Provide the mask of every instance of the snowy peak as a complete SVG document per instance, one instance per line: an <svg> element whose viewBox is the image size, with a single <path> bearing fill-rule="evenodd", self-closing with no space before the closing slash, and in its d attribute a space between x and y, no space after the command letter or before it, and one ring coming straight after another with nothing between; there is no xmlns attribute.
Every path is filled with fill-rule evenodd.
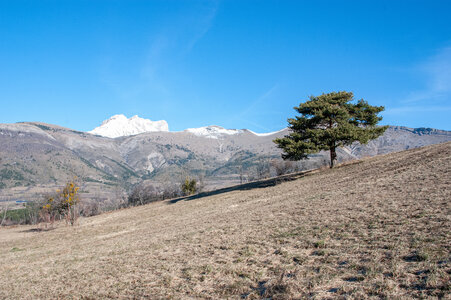
<svg viewBox="0 0 451 300"><path fill-rule="evenodd" d="M183 131L188 132L194 134L194 135L213 139L219 139L227 135L233 135L238 134L243 132L243 130L230 129L226 129L222 127L214 125L209 126L197 128L189 128Z"/></svg>
<svg viewBox="0 0 451 300"><path fill-rule="evenodd" d="M141 118L136 115L128 119L125 115L119 114L121 115L115 115L108 119L102 122L101 126L98 127L89 132L89 133L98 135L106 137L114 138L124 136L128 136L146 132L169 131L168 127L168 123L164 120L156 121L152 121L148 119Z"/></svg>
<svg viewBox="0 0 451 300"><path fill-rule="evenodd" d="M164 120L156 121L152 121L148 119L141 118L136 115L129 118L122 114L118 114L113 116L106 120L98 127L89 132L89 133L112 138L117 138L117 137L134 135L147 132L169 132L168 123ZM226 129L220 126L213 125L196 128L189 128L183 131L197 136L212 139L222 139L226 137L243 133L248 132L260 137L269 136L277 133L281 131L266 133L256 133L250 130L245 129L241 130L233 129Z"/></svg>
<svg viewBox="0 0 451 300"><path fill-rule="evenodd" d="M279 133L285 130L286 128L277 131L265 133L257 133L247 129L238 130L236 129L226 129L220 126L214 125L204 127L196 128L189 128L183 131L188 132L193 134L197 136L209 138L214 139L220 139L226 136L241 134L245 132L248 132L256 136L261 137L271 136Z"/></svg>
<svg viewBox="0 0 451 300"><path fill-rule="evenodd" d="M274 135L281 132L285 130L287 128L283 128L283 129L277 131L265 133L257 133L250 130L247 130L251 133L257 136L262 137Z"/></svg>

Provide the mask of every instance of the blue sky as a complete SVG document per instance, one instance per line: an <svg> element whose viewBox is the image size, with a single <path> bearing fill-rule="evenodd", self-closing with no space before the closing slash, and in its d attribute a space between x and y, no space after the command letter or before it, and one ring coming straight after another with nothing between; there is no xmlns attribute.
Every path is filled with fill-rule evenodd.
<svg viewBox="0 0 451 300"><path fill-rule="evenodd" d="M116 1L112 0L46 1L0 0L0 123L39 121L85 131L92 129L114 114L137 115L154 120L168 120L170 131L215 124L230 128L247 128L257 132L275 131L287 126L286 118L295 116L293 108L313 95L342 90L353 91L357 99L363 98L371 104L385 106L383 124L451 129L451 1L248 1L244 0L214 1Z"/></svg>

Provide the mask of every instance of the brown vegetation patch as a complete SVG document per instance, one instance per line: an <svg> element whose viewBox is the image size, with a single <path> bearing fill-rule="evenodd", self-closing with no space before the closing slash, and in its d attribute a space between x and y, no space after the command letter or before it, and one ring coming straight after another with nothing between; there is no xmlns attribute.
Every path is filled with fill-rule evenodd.
<svg viewBox="0 0 451 300"><path fill-rule="evenodd" d="M31 231L29 226L0 229L0 298L175 298L206 298L285 299L292 298L343 299L388 298L444 298L450 295L450 179L451 144L447 143L369 159L264 188L231 191L188 201L179 201L170 205L166 202L158 202L80 220L80 226L71 227L61 224L51 231Z"/></svg>

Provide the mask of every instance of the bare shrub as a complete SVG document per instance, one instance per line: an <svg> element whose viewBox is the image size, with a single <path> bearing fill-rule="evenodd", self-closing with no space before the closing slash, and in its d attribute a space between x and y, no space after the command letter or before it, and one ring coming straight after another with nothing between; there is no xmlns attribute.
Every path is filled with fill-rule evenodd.
<svg viewBox="0 0 451 300"><path fill-rule="evenodd" d="M268 178L270 175L270 165L268 161L266 160L261 159L257 162L256 167L256 180Z"/></svg>
<svg viewBox="0 0 451 300"><path fill-rule="evenodd" d="M276 176L279 176L290 173L294 172L299 168L295 168L297 167L297 163L292 161L274 160L272 160L270 164L271 164L271 167L274 171Z"/></svg>
<svg viewBox="0 0 451 300"><path fill-rule="evenodd" d="M152 185L147 185L143 183L136 185L135 187L132 191L128 198L128 203L133 206L140 205L144 205L144 204L159 200L160 198L157 189Z"/></svg>
<svg viewBox="0 0 451 300"><path fill-rule="evenodd" d="M102 212L101 211L99 203L96 201L91 201L87 202L81 203L80 208L80 215L84 217L88 217L98 215Z"/></svg>
<svg viewBox="0 0 451 300"><path fill-rule="evenodd" d="M153 202L178 197L182 195L181 186L175 183L167 182L161 184L155 183L142 182L135 186L132 190L128 196L127 201L128 206L133 206L142 205Z"/></svg>
<svg viewBox="0 0 451 300"><path fill-rule="evenodd" d="M174 183L165 183L162 188L163 190L163 200L166 199L168 199L178 197L182 195L182 190L181 192L180 186ZM200 186L203 187L204 185L203 181L200 181Z"/></svg>

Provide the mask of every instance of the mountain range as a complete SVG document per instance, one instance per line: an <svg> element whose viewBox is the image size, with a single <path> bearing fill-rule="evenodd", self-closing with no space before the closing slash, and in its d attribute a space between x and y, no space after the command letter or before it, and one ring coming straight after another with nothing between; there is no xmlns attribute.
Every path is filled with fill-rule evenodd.
<svg viewBox="0 0 451 300"><path fill-rule="evenodd" d="M87 133L89 133L106 137L115 138L123 136L129 136L142 133L155 132L169 132L168 123L164 120L156 121L152 121L148 119L141 118L136 115L128 119L125 115L119 114L121 115L115 115L108 119L102 122L100 126ZM218 139L226 135L235 135L243 132L243 130L229 129L214 125L207 126L198 128L189 128L183 131L185 132L192 133L197 136L205 137L213 139ZM265 136L274 134L276 132L264 133L257 133L247 130L257 136Z"/></svg>
<svg viewBox="0 0 451 300"><path fill-rule="evenodd" d="M84 196L107 202L120 191L129 189L135 184L145 181L155 184L179 183L187 176L202 178L207 189L234 184L244 180L252 180L262 175L267 176L277 171L277 165L270 162L282 163L280 157L281 152L272 141L289 133L287 129L265 134L258 134L246 129L226 129L219 126L211 126L187 129L179 132L169 132L167 121L150 121L135 116L129 119L121 115L115 115L91 132L82 132L54 125L36 122L29 122L9 124L0 124L0 201L15 199L30 200L61 185L75 176L83 183ZM428 128L410 128L391 125L384 135L366 145L355 144L338 150L339 161L344 161L438 143L451 141L451 132ZM328 158L327 153L318 153L307 160L292 164L290 167L298 170L312 168L327 164Z"/></svg>

